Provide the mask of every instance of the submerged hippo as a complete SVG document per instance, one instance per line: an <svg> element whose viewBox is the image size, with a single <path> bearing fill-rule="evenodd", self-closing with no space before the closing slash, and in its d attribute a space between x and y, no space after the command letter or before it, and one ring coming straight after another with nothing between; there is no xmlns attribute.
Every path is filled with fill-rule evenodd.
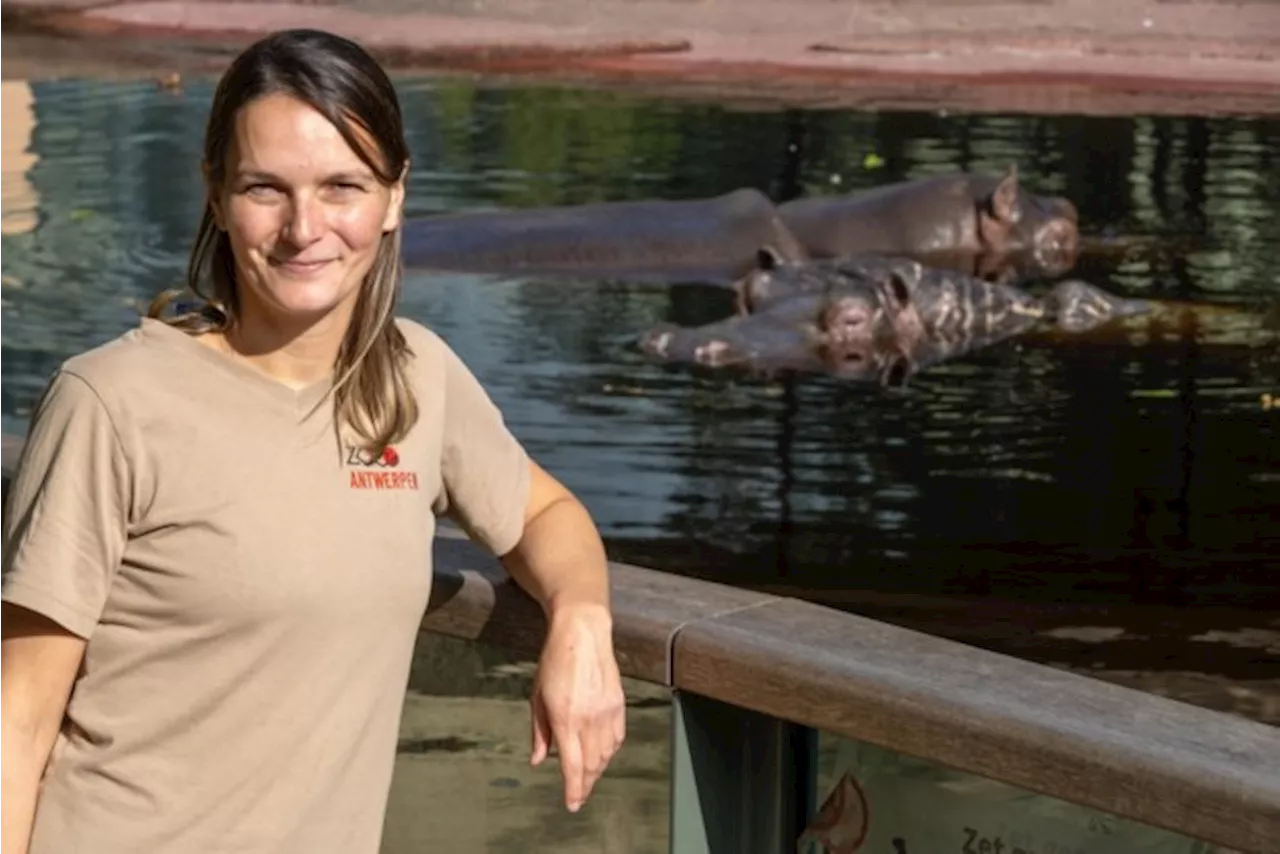
<svg viewBox="0 0 1280 854"><path fill-rule="evenodd" d="M1074 267L1079 242L1078 215L1075 206L1066 198L1036 195L1021 188L1015 164L1002 176L963 173L943 175L892 184L851 195L809 197L787 202L778 208L782 220L810 257L820 259L868 253L908 256L930 264L989 278L1003 278L1005 259L1017 259L1017 276L1059 276Z"/></svg>
<svg viewBox="0 0 1280 854"><path fill-rule="evenodd" d="M950 271L927 267L914 260L875 256L790 263L762 250L759 267L739 283L739 315L697 328L660 324L640 337L640 349L655 359L717 367L739 365L766 372L785 370L827 373L844 378L899 383L922 368L1019 335L1046 321L1070 332L1082 332L1114 319L1149 312L1150 302L1118 298L1082 281L1059 282L1042 298L1017 288Z"/></svg>
<svg viewBox="0 0 1280 854"><path fill-rule="evenodd" d="M779 218L774 205L761 191L745 188L707 199L609 202L560 207L447 215L407 220L403 226L402 251L406 266L455 271L528 273L668 283L689 282L730 285L753 267L758 246L770 244L787 260L802 260L807 256Z"/></svg>
<svg viewBox="0 0 1280 854"><path fill-rule="evenodd" d="M668 323L659 324L641 336L640 348L650 355L667 361L698 364L713 367L741 365L764 371L784 370L839 373L845 368L860 374L862 368L844 355L877 346L890 350L896 349L896 341L920 337L919 319L910 309L909 285L904 279L893 274L861 281L859 288L849 288L837 293L818 292L798 293L788 299L771 301L767 310L743 314L699 327L682 327Z"/></svg>
<svg viewBox="0 0 1280 854"><path fill-rule="evenodd" d="M1148 301L1119 298L1079 280L1060 281L1043 299L1012 285L992 282L953 271L926 266L913 259L874 255L853 255L841 258L794 262L765 246L757 252L756 267L736 283L739 313L767 311L771 306L801 295L875 291L883 294L886 281L901 282L907 289L913 307L932 334L997 333L1025 317L1033 324L1048 320L1067 332L1083 332L1115 319L1147 313L1153 305Z"/></svg>

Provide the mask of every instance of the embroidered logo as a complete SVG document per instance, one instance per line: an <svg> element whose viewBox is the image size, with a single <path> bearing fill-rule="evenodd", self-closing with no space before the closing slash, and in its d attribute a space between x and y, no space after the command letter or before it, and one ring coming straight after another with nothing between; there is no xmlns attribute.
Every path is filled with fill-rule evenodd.
<svg viewBox="0 0 1280 854"><path fill-rule="evenodd" d="M350 487L354 489L398 490L415 490L419 489L417 472L397 470L401 461L399 453L393 446L387 446L381 455L375 456L358 447L350 447L346 463L348 467L358 467L350 472Z"/></svg>

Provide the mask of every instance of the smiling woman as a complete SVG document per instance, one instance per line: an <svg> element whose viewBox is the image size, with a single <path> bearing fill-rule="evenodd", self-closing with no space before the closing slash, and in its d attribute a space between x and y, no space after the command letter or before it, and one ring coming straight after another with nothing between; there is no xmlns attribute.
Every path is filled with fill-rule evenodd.
<svg viewBox="0 0 1280 854"><path fill-rule="evenodd" d="M237 166L235 174L214 177L217 195L210 203L217 230L227 233L232 251L246 260L242 300L266 304L302 322L337 311L349 318L366 270L370 269L383 235L397 228L403 195L403 181L382 181L358 158L336 127L309 105L283 93L258 98L239 112L227 158Z"/></svg>
<svg viewBox="0 0 1280 854"><path fill-rule="evenodd" d="M384 75L364 73L370 63L357 46L337 40L326 55L325 75L304 73L281 46L262 48L269 61L236 63L227 73L214 98L206 132L204 168L209 195L188 271L188 287L206 298L207 312L176 321L211 346L247 356L291 386L304 387L336 367L335 403L371 449L398 439L416 418L416 404L403 378L404 339L392 321L400 277L400 223L409 158L396 92ZM326 357L311 359L307 342L291 352L280 343L299 339L303 342L342 340L335 364ZM377 404L388 388L396 389L389 408ZM151 309L157 317L167 303L163 296Z"/></svg>
<svg viewBox="0 0 1280 854"><path fill-rule="evenodd" d="M189 264L188 285L204 302L190 314L163 316L173 294L161 295L138 328L61 364L35 410L4 514L3 722L3 852L101 851L376 852L379 845L411 653L430 592L434 517L446 513L496 555L547 614L547 631L532 700L534 764L558 748L567 807L578 810L624 738L623 698L614 650L604 551L596 527L579 501L529 457L479 383L439 335L395 315L400 284L399 233L408 157L395 90L372 59L352 42L317 31L289 31L269 36L238 57L219 84L205 135L206 206Z"/></svg>

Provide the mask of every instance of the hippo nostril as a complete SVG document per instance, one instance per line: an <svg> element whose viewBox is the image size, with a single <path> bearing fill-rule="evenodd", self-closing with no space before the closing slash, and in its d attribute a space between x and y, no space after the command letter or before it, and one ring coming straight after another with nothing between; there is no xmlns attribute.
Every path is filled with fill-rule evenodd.
<svg viewBox="0 0 1280 854"><path fill-rule="evenodd" d="M1076 230L1069 224L1063 222L1051 223L1042 233L1039 245L1044 251L1054 254L1066 254L1072 251L1076 243Z"/></svg>
<svg viewBox="0 0 1280 854"><path fill-rule="evenodd" d="M731 350L730 345L724 341L714 340L696 348L694 354L695 362L710 366L717 366L722 363Z"/></svg>

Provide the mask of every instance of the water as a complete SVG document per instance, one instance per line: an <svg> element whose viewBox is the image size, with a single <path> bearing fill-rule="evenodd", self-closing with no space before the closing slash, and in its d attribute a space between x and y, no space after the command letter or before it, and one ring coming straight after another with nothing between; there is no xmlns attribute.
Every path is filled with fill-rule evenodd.
<svg viewBox="0 0 1280 854"><path fill-rule="evenodd" d="M925 372L900 393L813 377L783 382L694 373L648 363L630 345L637 332L659 321L706 322L729 310L725 294L704 288L566 284L526 277L409 276L401 311L441 332L479 376L533 454L584 499L616 557L732 583L767 587L1260 718L1280 721L1280 408L1266 408L1267 394L1280 398L1280 121L1160 118L1107 119L814 112L749 113L625 94L403 80L413 161L409 214L662 196L694 198L752 185L776 197L840 191L953 170L1003 170L1012 161L1029 187L1073 198L1090 235L1141 238L1135 249L1086 258L1074 273L1116 293L1201 302L1216 309L1191 323L1143 322L1116 334L1007 343ZM201 200L198 151L213 83L194 82L182 94L159 91L151 82L4 82L3 428L21 432L44 380L62 359L135 325L137 304L181 279Z"/></svg>

